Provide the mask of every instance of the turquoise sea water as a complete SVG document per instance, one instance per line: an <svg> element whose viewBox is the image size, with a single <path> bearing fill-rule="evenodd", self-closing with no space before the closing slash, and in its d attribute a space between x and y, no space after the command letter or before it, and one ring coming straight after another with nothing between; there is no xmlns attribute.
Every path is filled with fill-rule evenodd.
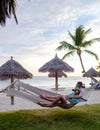
<svg viewBox="0 0 100 130"><path fill-rule="evenodd" d="M41 88L48 89L55 88L55 78L46 77L42 76L34 76L32 79L20 80L26 83L28 83L34 86L40 87ZM58 79L59 84L59 88L62 87L67 88L71 88L75 87L77 81L82 81L85 85L87 87L91 86L89 84L91 81L91 79L86 77L75 76L71 76L66 78L63 77ZM0 89L7 87L10 83L10 80L6 80L4 81L0 81Z"/></svg>

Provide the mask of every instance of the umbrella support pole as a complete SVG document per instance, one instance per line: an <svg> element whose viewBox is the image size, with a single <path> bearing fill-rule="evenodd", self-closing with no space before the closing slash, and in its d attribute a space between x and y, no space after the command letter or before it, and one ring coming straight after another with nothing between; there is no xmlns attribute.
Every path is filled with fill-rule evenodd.
<svg viewBox="0 0 100 130"><path fill-rule="evenodd" d="M14 96L11 96L11 105L14 105Z"/></svg>
<svg viewBox="0 0 100 130"><path fill-rule="evenodd" d="M58 91L58 75L56 71L55 83L56 91Z"/></svg>
<svg viewBox="0 0 100 130"><path fill-rule="evenodd" d="M18 91L20 91L20 86L18 86Z"/></svg>

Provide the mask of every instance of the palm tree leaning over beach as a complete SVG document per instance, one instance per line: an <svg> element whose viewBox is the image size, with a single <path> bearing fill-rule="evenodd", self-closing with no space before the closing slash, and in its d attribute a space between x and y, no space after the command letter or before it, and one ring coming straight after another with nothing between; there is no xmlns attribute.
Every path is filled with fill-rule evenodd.
<svg viewBox="0 0 100 130"><path fill-rule="evenodd" d="M89 34L91 32L91 28L90 28L86 30L85 31L84 27L81 25L77 27L74 34L73 34L68 31L70 38L71 36L72 42L73 43L69 43L66 41L61 41L59 44L61 45L57 47L57 50L64 50L62 49L67 50L69 51L64 55L62 59L64 59L69 56L72 55L74 55L76 52L79 57L81 65L83 70L82 73L85 73L85 69L83 63L81 53L82 55L82 51L83 52L87 53L95 57L97 61L98 59L99 61L99 59L96 53L93 52L89 50L86 50L87 47L91 46L94 42L99 41L100 41L100 38L96 38L89 40L85 40L88 33Z"/></svg>
<svg viewBox="0 0 100 130"><path fill-rule="evenodd" d="M1 26L4 26L6 24L6 20L7 18L11 18L12 14L14 16L16 23L18 23L15 11L16 9L16 0L0 0L0 22Z"/></svg>

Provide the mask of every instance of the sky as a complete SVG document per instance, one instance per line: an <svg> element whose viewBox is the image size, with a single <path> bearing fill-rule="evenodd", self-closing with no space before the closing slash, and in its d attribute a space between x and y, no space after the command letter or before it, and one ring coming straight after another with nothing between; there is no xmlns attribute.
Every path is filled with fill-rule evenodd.
<svg viewBox="0 0 100 130"><path fill-rule="evenodd" d="M91 39L93 38L100 37L100 0L62 0L17 0L17 4L16 13L18 20L18 26L16 23L13 17L13 15L11 19L7 19L6 26L2 27L1 25L0 28L0 65L4 64L6 61L10 60L11 56L13 56L13 59L20 63L20 64L35 76L47 75L47 73L42 73L38 72L38 69L47 62L54 58L56 54L61 59L66 52L67 51L56 51L56 48L61 44L58 44L62 41L68 41L66 42L72 43L72 42L68 34L69 30L72 34L79 25L83 25L86 29L92 28L92 32L88 35L87 39ZM74 73L68 73L69 77L70 75L74 76L78 76L82 75L82 69L80 64L79 57L75 55L63 60L75 69ZM84 65L86 70L90 69L91 67L95 68L98 64L98 60L97 62L94 57L89 56L86 54L82 54L82 57ZM99 56L100 56L100 42L97 42L87 49L94 52Z"/></svg>

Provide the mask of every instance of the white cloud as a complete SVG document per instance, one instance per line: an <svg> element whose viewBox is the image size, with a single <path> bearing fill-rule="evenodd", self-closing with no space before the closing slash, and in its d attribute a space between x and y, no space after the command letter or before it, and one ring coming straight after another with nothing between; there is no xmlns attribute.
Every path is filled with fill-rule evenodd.
<svg viewBox="0 0 100 130"><path fill-rule="evenodd" d="M83 0L77 0L75 3L75 0L64 0L63 2L60 0L49 0L51 1L43 0L30 0L32 1L25 0L21 0L17 1L18 5L17 10L17 15L19 23L17 26L13 18L11 20L7 20L7 25L4 27L0 27L0 52L1 56L6 60L2 60L2 61L6 61L12 55L26 67L34 73L37 74L38 70L39 67L47 61L48 61L54 57L56 52L61 59L62 57L65 52L63 51L59 52L55 50L57 46L58 46L60 41L66 40L70 42L70 40L67 31L73 32L75 30L76 26L82 24L87 28L92 28L93 32L89 35L89 38L94 37L99 37L100 33L100 14L99 16L100 8L100 2L99 0L93 1L95 0L87 0L81 1ZM73 57L66 59L66 62L75 67L77 71L77 72L74 73L79 73L79 70L81 73L81 68L78 57L76 55L73 59ZM90 49L97 52L98 56L100 48L98 48L98 44L94 44ZM86 66L88 70L88 67L93 65L94 66L98 63L93 59L89 57L87 57L91 59L91 63ZM86 58L84 59L83 57L83 59L85 63L87 62ZM75 64L75 63L79 63L79 67Z"/></svg>

